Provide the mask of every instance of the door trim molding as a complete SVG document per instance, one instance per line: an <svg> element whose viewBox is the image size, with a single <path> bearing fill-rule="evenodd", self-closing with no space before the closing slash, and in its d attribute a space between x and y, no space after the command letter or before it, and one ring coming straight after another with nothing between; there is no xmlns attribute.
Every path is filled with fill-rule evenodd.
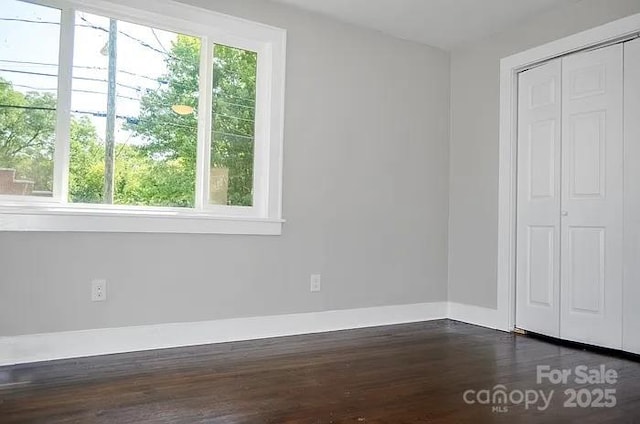
<svg viewBox="0 0 640 424"><path fill-rule="evenodd" d="M501 330L501 320L497 310L471 305L452 302L448 302L448 311L447 315L450 320L456 321L488 328Z"/></svg>
<svg viewBox="0 0 640 424"><path fill-rule="evenodd" d="M500 65L500 113L499 138L498 222L497 277L497 304L498 328L507 331L513 331L515 325L516 243L516 198L517 158L516 154L517 138L517 77L519 72L549 60L580 51L632 38L636 34L640 33L640 13L542 45L502 59Z"/></svg>

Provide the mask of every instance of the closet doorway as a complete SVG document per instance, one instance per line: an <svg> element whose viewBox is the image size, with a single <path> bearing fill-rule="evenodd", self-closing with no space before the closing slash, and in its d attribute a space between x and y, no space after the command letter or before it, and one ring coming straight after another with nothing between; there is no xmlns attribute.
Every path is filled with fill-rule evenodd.
<svg viewBox="0 0 640 424"><path fill-rule="evenodd" d="M640 75L640 40L636 39L554 59L519 73L517 77L517 153L515 275L515 326L521 329L563 339L618 349L634 350L638 343L640 298L628 299L624 295L636 292L640 282L636 267L640 257L635 257L638 247L637 218L628 214L637 212L640 194L637 181L640 164L640 132L634 123L640 119Z"/></svg>

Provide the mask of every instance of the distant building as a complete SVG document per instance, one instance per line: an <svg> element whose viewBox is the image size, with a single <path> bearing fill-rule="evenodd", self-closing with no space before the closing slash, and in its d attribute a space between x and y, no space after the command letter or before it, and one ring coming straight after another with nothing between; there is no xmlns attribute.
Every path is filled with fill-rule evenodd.
<svg viewBox="0 0 640 424"><path fill-rule="evenodd" d="M34 182L25 180L16 180L15 177L16 170L12 169L0 168L0 194L11 195L28 195L32 194L34 186Z"/></svg>

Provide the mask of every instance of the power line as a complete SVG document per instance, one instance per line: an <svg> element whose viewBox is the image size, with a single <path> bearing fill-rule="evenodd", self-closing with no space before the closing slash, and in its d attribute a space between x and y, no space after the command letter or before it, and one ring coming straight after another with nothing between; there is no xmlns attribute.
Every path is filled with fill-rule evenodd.
<svg viewBox="0 0 640 424"><path fill-rule="evenodd" d="M126 33L118 29L118 33L123 35L137 42L143 46L156 52L170 57L174 57L174 56L161 50L154 47L143 40ZM108 29L92 23L87 19L84 16L80 15L80 19L86 23L90 28L108 33L109 31Z"/></svg>
<svg viewBox="0 0 640 424"><path fill-rule="evenodd" d="M58 67L59 65L54 63L50 63L27 61L23 61L4 59L0 59L0 62L29 65L42 66ZM116 71L133 76L147 79L155 82L164 83L164 81L145 75L139 74L125 70L121 69ZM79 65L73 65L73 68L81 69L96 70L107 70L107 68L99 66Z"/></svg>
<svg viewBox="0 0 640 424"><path fill-rule="evenodd" d="M165 52L152 46L145 41L119 30L118 33L119 33L139 43L144 47L152 50L158 53L172 57L174 57L169 53ZM0 21L5 21L18 22L40 24L60 25L60 22L52 21L45 21L33 20L21 18L0 18ZM80 19L84 21L87 24L77 24L74 26L89 28L102 31L108 33L108 29L91 23L87 19L80 15Z"/></svg>
<svg viewBox="0 0 640 424"><path fill-rule="evenodd" d="M0 85L4 85L16 87L19 87L36 91L57 91L57 88L53 88L39 87L27 85L4 82L0 81ZM71 92L78 92L91 94L95 94L106 95L105 92L96 91L92 90L76 89L72 89ZM118 97L124 98L132 100L140 101L141 99L123 95L118 95Z"/></svg>
<svg viewBox="0 0 640 424"><path fill-rule="evenodd" d="M180 87L188 87L187 84L174 81L170 83L166 81L120 69L118 72L126 73L133 76L145 78L163 85L169 85ZM255 99L251 98L230 95L221 91L212 94L217 98L227 98L240 100L255 104ZM5 69L0 69L0 71L29 74L52 77L57 77L57 74L48 74L28 71ZM0 59L0 62L17 63L21 63L48 66L59 66L55 64L48 64L41 62L30 62L16 61ZM107 68L101 67L94 67L83 65L73 66L76 67L86 69L91 69L104 70ZM107 82L106 80L96 79L91 79L88 77L72 77L75 79L81 79L102 82ZM226 102L233 105L251 108L252 106ZM130 86L125 86L138 91L141 89Z"/></svg>
<svg viewBox="0 0 640 424"><path fill-rule="evenodd" d="M0 108L12 108L16 109L33 110L37 110L54 111L57 109L55 108L45 107L31 106L11 105L0 104Z"/></svg>
<svg viewBox="0 0 640 424"><path fill-rule="evenodd" d="M213 96L216 97L221 96L225 98L232 98L236 99L245 100L248 102L250 102L255 103L255 99L230 95L221 92L219 93L213 93Z"/></svg>
<svg viewBox="0 0 640 424"><path fill-rule="evenodd" d="M10 108L26 110L36 110L51 111L55 111L58 109L49 107L32 106L12 105L0 104L0 108ZM83 114L87 114L92 115L98 117L106 117L106 112L91 111L75 110L71 110L72 113ZM138 119L133 117L121 115L119 115L116 117L120 119L133 120Z"/></svg>
<svg viewBox="0 0 640 424"><path fill-rule="evenodd" d="M164 47L164 46L156 33L154 28L150 28L151 31L155 39L160 47L164 52L165 54L170 55L172 54Z"/></svg>
<svg viewBox="0 0 640 424"><path fill-rule="evenodd" d="M0 81L0 85L10 86L15 87L20 87L37 91L57 91L57 88L50 88L38 87L26 85L19 84L15 84L11 82L6 82Z"/></svg>
<svg viewBox="0 0 640 424"><path fill-rule="evenodd" d="M252 109L250 110L255 110L255 106L251 106L238 104L236 103L228 102L224 100L217 99L216 102L238 107L243 108Z"/></svg>
<svg viewBox="0 0 640 424"><path fill-rule="evenodd" d="M74 89L71 91L81 93L90 94L107 95L107 93L103 92L96 91L90 90ZM141 99L123 95L118 95L117 93L116 97L135 101L141 101L139 100Z"/></svg>
<svg viewBox="0 0 640 424"><path fill-rule="evenodd" d="M16 84L5 82L0 81L0 84L21 87L34 90L47 91L57 91L57 88L42 88L26 85ZM237 116L228 115L224 114L216 114L217 117L224 118L236 119L248 122L255 122L254 119L245 118ZM79 92L83 93L92 94L106 95L106 93L92 90L72 89L73 92ZM140 101L141 99L123 95L117 95L117 97L128 99L136 101ZM134 89L138 92L141 89L119 83L117 84L127 88ZM54 76L53 74L45 74L35 73L39 75ZM107 81L95 79L90 79L92 81L96 81L105 82ZM32 73L20 71L14 71L17 72L26 73L30 74ZM238 105L237 106L247 107L249 106ZM162 106L171 106L169 105L163 104ZM1 72L4 69L0 69Z"/></svg>
<svg viewBox="0 0 640 424"><path fill-rule="evenodd" d="M214 112L215 118L222 118L237 119L252 123L256 123L254 119L245 118L223 114L219 114ZM78 92L82 93L91 94L106 95L107 93L97 91L87 90L74 89L73 92ZM34 109L35 107L15 105L10 106L6 105L0 105L0 107L10 107L24 109ZM130 100L135 101L139 101L140 99L122 95L116 95L116 97ZM20 86L23 87L40 90L45 90L54 91L57 89L47 89L25 86ZM159 105L168 109L173 105L167 104ZM54 108L48 108L46 109L40 109L43 110L57 110ZM77 113L83 113L80 111L74 111ZM134 119L132 116L128 118ZM0 84L7 84L1 82Z"/></svg>
<svg viewBox="0 0 640 424"><path fill-rule="evenodd" d="M57 110L57 108L33 106L11 105L0 104L0 108L10 108L26 110L36 110L53 111ZM96 117L106 117L106 112L74 110L73 110L72 113L84 114L89 114ZM116 115L117 118L126 120L131 123L135 123L140 120L140 118L122 115ZM254 138L247 134L241 134L229 133L217 131L212 132L226 135L230 135L248 138ZM163 123L166 124L192 129L197 129L197 126L188 126L180 124L174 124L169 121ZM217 117L239 119L251 122L255 122L254 120L218 114Z"/></svg>
<svg viewBox="0 0 640 424"><path fill-rule="evenodd" d="M9 85L15 87L19 87L28 89L36 91L57 91L57 88L50 88L38 87L26 85L9 83L0 81L0 85ZM72 89L71 92L78 92L82 93L93 94L106 95L106 93L104 92L90 90L76 89ZM123 95L117 95L117 97L138 101L141 99Z"/></svg>
<svg viewBox="0 0 640 424"><path fill-rule="evenodd" d="M222 91L212 93L214 97L218 97L223 96L221 97L228 98L237 99L245 101L249 103L255 103L256 102L255 98L243 97L239 96L235 96L227 94ZM163 83L172 86L185 88L189 88L188 84L174 81Z"/></svg>
<svg viewBox="0 0 640 424"><path fill-rule="evenodd" d="M253 141L256 137L245 134L228 133L228 132L213 130L213 134L221 135L227 137L231 137ZM12 108L36 110L55 111L55 108L28 106L6 105L0 104L0 108ZM91 115L97 117L106 117L106 112L71 110L72 113ZM141 120L139 118L122 115L116 115L117 119L125 120L129 123L135 124L139 124ZM197 126L173 123L173 122L168 121L164 124L171 126L182 128L197 130Z"/></svg>
<svg viewBox="0 0 640 424"><path fill-rule="evenodd" d="M0 81L0 85L4 85L24 88L33 90L38 91L57 91L57 88L53 88L39 87L21 84L17 84L10 82L6 82ZM220 99L216 99L216 103L220 103L236 107L249 109L253 110L255 106L242 105L237 103L229 102ZM76 89L71 90L75 92L80 92L94 94L99 94L104 95L107 93L96 91ZM142 99L122 95L116 96L132 100L140 101ZM234 117L227 115L217 115L219 116ZM163 106L169 106L171 105L163 104Z"/></svg>
<svg viewBox="0 0 640 424"><path fill-rule="evenodd" d="M236 119L237 119L250 122L255 122L255 120L246 118L244 118L233 116L221 114L216 114L214 111L214 115L217 117L227 118Z"/></svg>
<svg viewBox="0 0 640 424"><path fill-rule="evenodd" d="M53 74L37 72L16 70L0 68L0 72L6 72L22 74L42 76L49 77L53 77L57 78L59 74ZM89 81L100 82L106 83L108 80L102 79L89 77L73 76L73 79ZM144 87L137 87L129 85L122 83L117 83L119 86L137 91L141 91Z"/></svg>
<svg viewBox="0 0 640 424"><path fill-rule="evenodd" d="M238 138L246 139L250 140L254 140L254 136L236 134L219 131L212 131L212 133L225 136L230 136Z"/></svg>
<svg viewBox="0 0 640 424"><path fill-rule="evenodd" d="M57 79L58 75L56 74L49 74L36 72L26 71L8 69L0 68L0 71L14 73L43 76L50 77L56 77Z"/></svg>
<svg viewBox="0 0 640 424"><path fill-rule="evenodd" d="M44 110L53 111L58 110L54 107L34 106L16 105L4 104L0 104L0 108L11 108L27 110ZM94 116L106 116L106 112L88 111L77 110L73 110L70 112L84 114L82 113L94 114ZM140 120L140 118L122 115L117 117L122 119L135 120ZM255 122L252 120L241 118L225 115L217 115L218 117L243 119L251 122ZM250 137L246 134L232 134L235 135L240 135ZM189 126L189 128L198 128L195 126ZM164 122L169 124L169 121Z"/></svg>
<svg viewBox="0 0 640 424"><path fill-rule="evenodd" d="M36 91L57 91L57 88L52 88L38 87L20 84L16 84L7 82L0 81L0 85L5 85L24 88ZM106 95L107 93L99 91L79 89L72 89L71 92L76 92L90 94ZM116 97L135 101L139 101L142 99L129 96L117 94Z"/></svg>
<svg viewBox="0 0 640 424"><path fill-rule="evenodd" d="M6 21L17 22L30 23L45 24L60 25L60 21L47 21L33 20L21 18L0 18L0 21Z"/></svg>
<svg viewBox="0 0 640 424"><path fill-rule="evenodd" d="M30 85L16 84L10 82L6 82L0 81L0 85L2 85L25 88L36 91L57 91L57 88L50 88L31 86ZM79 89L72 89L71 92L77 92L91 94L106 95L107 93L99 91ZM135 101L141 101L141 99L124 95L117 94L116 97L130 100ZM169 108L173 105L170 104L163 103L159 105ZM233 118L233 117L226 115L224 116ZM223 116L222 114L218 116Z"/></svg>
<svg viewBox="0 0 640 424"><path fill-rule="evenodd" d="M12 63L19 64L38 65L47 66L58 66L58 64L52 63L35 62L31 61L22 61L6 59L0 59L0 62Z"/></svg>
<svg viewBox="0 0 640 424"><path fill-rule="evenodd" d="M143 78L152 81L162 84L166 83L165 82L161 80L151 77L145 75L139 74L126 70L118 69L120 70L116 70L116 72L126 74L131 76ZM85 65L83 66L79 65L75 65L72 67L77 68L92 70L107 70L107 68L105 67L93 66L89 66Z"/></svg>
<svg viewBox="0 0 640 424"><path fill-rule="evenodd" d="M159 40L153 27L146 27L150 29L163 50L161 50L140 39L120 30L117 32L139 43L144 47L169 57L176 59L174 55L167 51ZM108 29L92 23L82 15L80 19L84 21L87 25L75 24L78 26L86 27L101 31L108 33ZM59 22L45 21L40 21L16 18L0 18L0 20L11 21L17 21L35 23L59 24ZM161 84L167 84L167 82L143 75L137 74L127 71L122 70L121 72L140 77L156 81ZM255 99L243 97L227 95L220 93L214 93L214 96L222 95L228 97L255 103ZM179 86L182 84L174 84Z"/></svg>

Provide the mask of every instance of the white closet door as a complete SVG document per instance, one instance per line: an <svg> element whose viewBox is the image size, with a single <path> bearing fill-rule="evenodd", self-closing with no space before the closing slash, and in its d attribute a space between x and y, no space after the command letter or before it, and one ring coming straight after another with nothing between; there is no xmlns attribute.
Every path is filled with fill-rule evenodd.
<svg viewBox="0 0 640 424"><path fill-rule="evenodd" d="M559 316L560 198L561 112L561 62L559 59L519 74L518 133L518 165L516 289L516 327L559 338Z"/></svg>
<svg viewBox="0 0 640 424"><path fill-rule="evenodd" d="M624 247L625 255L623 297L623 349L640 355L640 39L625 43L625 59L624 86L625 96L625 178Z"/></svg>
<svg viewBox="0 0 640 424"><path fill-rule="evenodd" d="M623 201L623 46L619 44L597 50L569 56L563 59L562 152L561 295L560 338L619 349L622 347Z"/></svg>

